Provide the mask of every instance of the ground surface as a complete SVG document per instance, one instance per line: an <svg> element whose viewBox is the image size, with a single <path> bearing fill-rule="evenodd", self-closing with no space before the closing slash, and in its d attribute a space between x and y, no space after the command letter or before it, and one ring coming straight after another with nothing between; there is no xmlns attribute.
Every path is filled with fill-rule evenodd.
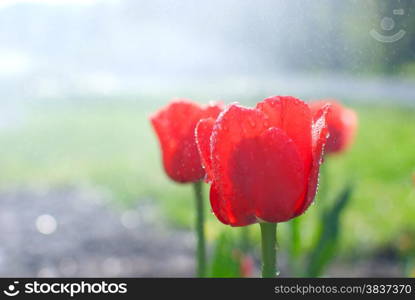
<svg viewBox="0 0 415 300"><path fill-rule="evenodd" d="M193 234L189 231L176 229L167 225L152 203L142 203L136 208L121 212L113 209L106 196L98 191L76 189L71 187L57 189L11 190L0 194L0 234L3 238L0 248L0 276L11 277L56 277L116 277L120 276L135 277L172 277L193 276ZM375 276L380 277L400 275L400 266L397 261L386 257L374 257L347 262L339 261L333 264L327 272L327 276ZM287 266L286 255L280 253L279 260L281 276L290 276L290 271ZM56 221L55 231L52 224L38 222L46 214ZM258 276L259 264L258 251L254 251L256 264L253 276ZM160 220L159 224L152 222L156 217Z"/></svg>
<svg viewBox="0 0 415 300"><path fill-rule="evenodd" d="M97 192L68 188L51 190L24 190L4 192L0 194L0 234L1 238L0 253L0 276L67 276L191 276L193 272L192 246L193 240L191 233L164 227L149 223L148 216L156 213L151 205L144 204L137 208L121 213L111 209L103 196ZM49 232L53 229L53 224L39 223L38 217L46 214L54 218L57 224L55 231L49 234L43 234L39 230Z"/></svg>

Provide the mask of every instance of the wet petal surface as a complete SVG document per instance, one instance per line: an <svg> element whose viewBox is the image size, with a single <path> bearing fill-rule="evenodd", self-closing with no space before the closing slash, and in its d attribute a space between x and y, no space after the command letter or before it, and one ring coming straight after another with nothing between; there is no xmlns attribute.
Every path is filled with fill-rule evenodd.
<svg viewBox="0 0 415 300"><path fill-rule="evenodd" d="M202 107L186 99L179 99L172 102L167 106L159 111L150 118L159 140L162 151L164 169L170 178L175 181L183 183L186 182L193 182L202 179L205 173L202 167L195 139L194 131L197 123L200 119L211 117L216 118L221 109L220 105L211 105L206 107Z"/></svg>
<svg viewBox="0 0 415 300"><path fill-rule="evenodd" d="M264 123L264 114L254 109L242 107L234 104L228 107L219 117L214 126L211 140L213 177L216 184L216 190L220 196L219 198L221 202L220 206L223 212L228 218L230 224L234 226L240 226L250 224L256 221L254 217L255 211L253 200L245 197L234 185L232 175L232 168L234 152L242 141L257 137L266 130ZM240 164L246 163L242 160L236 163Z"/></svg>
<svg viewBox="0 0 415 300"><path fill-rule="evenodd" d="M260 136L255 138L243 140L237 147L231 159L230 170L232 181L239 198L249 199L253 204L255 208L255 216L260 219L269 222L282 222L292 218L297 201L304 192L306 187L303 163L296 146L292 140L279 128L272 128L267 130Z"/></svg>
<svg viewBox="0 0 415 300"><path fill-rule="evenodd" d="M202 164L205 170L206 174L206 181L211 183L213 176L212 178L211 163L211 142L210 142L214 124L215 124L215 120L212 118L207 119L203 119L198 122L195 133L196 135L196 141L200 156Z"/></svg>

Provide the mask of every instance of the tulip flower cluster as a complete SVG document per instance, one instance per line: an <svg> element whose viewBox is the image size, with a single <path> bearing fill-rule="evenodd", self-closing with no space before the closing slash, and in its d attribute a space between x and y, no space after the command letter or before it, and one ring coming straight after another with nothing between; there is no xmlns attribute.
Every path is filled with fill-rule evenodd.
<svg viewBox="0 0 415 300"><path fill-rule="evenodd" d="M275 234L276 223L284 222L303 214L314 200L317 189L320 165L322 161L325 147L331 152L343 150L352 141L356 117L351 110L342 110L340 104L332 101L320 101L310 105L296 98L287 96L277 96L264 99L251 109L234 103L223 108L221 104L213 103L207 106L201 106L185 99L176 100L155 114L150 120L157 134L162 151L163 163L167 175L173 180L180 183L194 183L203 179L210 184L210 202L212 210L219 221L227 225L236 226L244 226L256 223L261 223L263 255L263 276L275 277ZM199 221L199 241L203 236L203 224Z"/></svg>

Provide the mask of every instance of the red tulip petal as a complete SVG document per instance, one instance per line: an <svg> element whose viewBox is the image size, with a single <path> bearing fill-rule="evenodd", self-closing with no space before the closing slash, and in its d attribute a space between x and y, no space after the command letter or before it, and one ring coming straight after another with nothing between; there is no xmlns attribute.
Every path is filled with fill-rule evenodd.
<svg viewBox="0 0 415 300"><path fill-rule="evenodd" d="M206 173L206 181L211 182L213 177L211 171L211 148L210 137L211 137L215 120L211 118L207 119L203 119L198 122L195 132L196 136L196 141L198 148L201 160Z"/></svg>
<svg viewBox="0 0 415 300"><path fill-rule="evenodd" d="M345 149L351 145L353 143L355 135L357 130L358 122L358 118L356 112L353 110L345 108L343 112L342 117L342 121L344 125L344 136L345 134L344 140L344 144L343 149Z"/></svg>
<svg viewBox="0 0 415 300"><path fill-rule="evenodd" d="M208 104L208 105L203 107L203 111L202 116L204 118L211 118L216 119L223 109L224 109L223 104L222 102L217 102L213 101Z"/></svg>
<svg viewBox="0 0 415 300"><path fill-rule="evenodd" d="M212 209L213 212L220 222L221 222L226 225L229 225L230 223L224 211L222 205L223 207L224 202L220 197L220 195L217 189L215 182L212 182L212 184L210 190L210 202Z"/></svg>
<svg viewBox="0 0 415 300"><path fill-rule="evenodd" d="M330 134L325 149L326 153L337 153L341 152L349 147L353 141L357 126L357 115L353 110L345 108L342 104L334 100L321 100L310 103L313 115L317 114L318 112L324 105L328 104L332 105L327 116L328 129Z"/></svg>
<svg viewBox="0 0 415 300"><path fill-rule="evenodd" d="M233 104L228 107L219 117L214 126L211 138L212 160L213 177L216 184L217 192L219 195L220 206L223 212L232 226L242 226L256 222L255 216L254 199L245 198L234 185L232 176L235 174L233 172L234 164L244 166L246 157L238 161L232 160L235 150L241 142L257 137L266 129L265 124L265 119L263 113L255 109L246 108Z"/></svg>
<svg viewBox="0 0 415 300"><path fill-rule="evenodd" d="M201 165L200 159L195 139L194 132L197 122L202 118L212 117L216 118L220 111L220 105L212 105L204 108L195 103L189 101L185 99L181 99L173 102L166 107L155 114L151 119L152 124L158 136L162 150L163 160L163 164L166 171L170 178L178 182L193 182L202 179L205 173Z"/></svg>
<svg viewBox="0 0 415 300"><path fill-rule="evenodd" d="M307 175L310 169L312 157L311 156L311 135L312 115L309 106L301 100L288 96L276 96L268 98L257 104L257 108L266 114L269 118L269 127L277 127L283 130L289 138L291 138L296 145L299 153L304 163L304 169Z"/></svg>
<svg viewBox="0 0 415 300"><path fill-rule="evenodd" d="M309 206L313 201L317 191L319 175L320 166L323 160L323 156L324 148L326 144L329 133L326 118L330 108L330 105L326 105L316 113L315 117L315 121L312 127L312 156L313 154L312 166L309 177L306 199L304 203L299 205L296 209L296 216L302 214Z"/></svg>
<svg viewBox="0 0 415 300"><path fill-rule="evenodd" d="M242 198L254 203L255 211L255 215L258 219L270 222L281 222L286 221L292 218L294 214L294 208L299 199L304 193L306 186L304 168L302 159L294 142L279 128L274 127L265 131L261 136L243 140L237 146L231 158L230 170L230 176L235 190L238 191L238 199Z"/></svg>
<svg viewBox="0 0 415 300"><path fill-rule="evenodd" d="M343 150L345 145L344 140L344 125L342 121L342 116L343 106L336 101L332 100L328 102L320 101L320 107L317 109L315 118L317 118L319 111L324 105L329 104L331 105L327 116L328 130L330 135L327 141L326 150L328 153L333 152L339 152Z"/></svg>

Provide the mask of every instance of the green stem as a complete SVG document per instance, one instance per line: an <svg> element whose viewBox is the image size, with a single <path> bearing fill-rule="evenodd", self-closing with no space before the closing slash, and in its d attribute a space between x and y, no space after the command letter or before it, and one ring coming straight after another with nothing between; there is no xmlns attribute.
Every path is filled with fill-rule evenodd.
<svg viewBox="0 0 415 300"><path fill-rule="evenodd" d="M295 218L290 221L291 233L291 254L293 258L298 258L300 254L301 247L300 232L301 223L301 219L297 217L298 218Z"/></svg>
<svg viewBox="0 0 415 300"><path fill-rule="evenodd" d="M262 258L262 278L275 278L277 274L276 263L277 263L276 258L276 229L277 223L260 223L261 233Z"/></svg>
<svg viewBox="0 0 415 300"><path fill-rule="evenodd" d="M240 232L241 238L240 236L241 241L241 245L240 247L243 253L248 253L250 249L250 242L249 231L249 227L247 226L243 226L244 227L241 227Z"/></svg>
<svg viewBox="0 0 415 300"><path fill-rule="evenodd" d="M206 277L206 252L205 245L204 222L204 208L202 186L202 182L200 181L193 184L195 194L196 222L197 248L197 273L198 277Z"/></svg>
<svg viewBox="0 0 415 300"><path fill-rule="evenodd" d="M297 217L293 219L289 222L291 238L290 260L292 271L294 276L298 276L299 274L299 269L298 260L300 259L301 249L300 231L301 225L301 219Z"/></svg>

